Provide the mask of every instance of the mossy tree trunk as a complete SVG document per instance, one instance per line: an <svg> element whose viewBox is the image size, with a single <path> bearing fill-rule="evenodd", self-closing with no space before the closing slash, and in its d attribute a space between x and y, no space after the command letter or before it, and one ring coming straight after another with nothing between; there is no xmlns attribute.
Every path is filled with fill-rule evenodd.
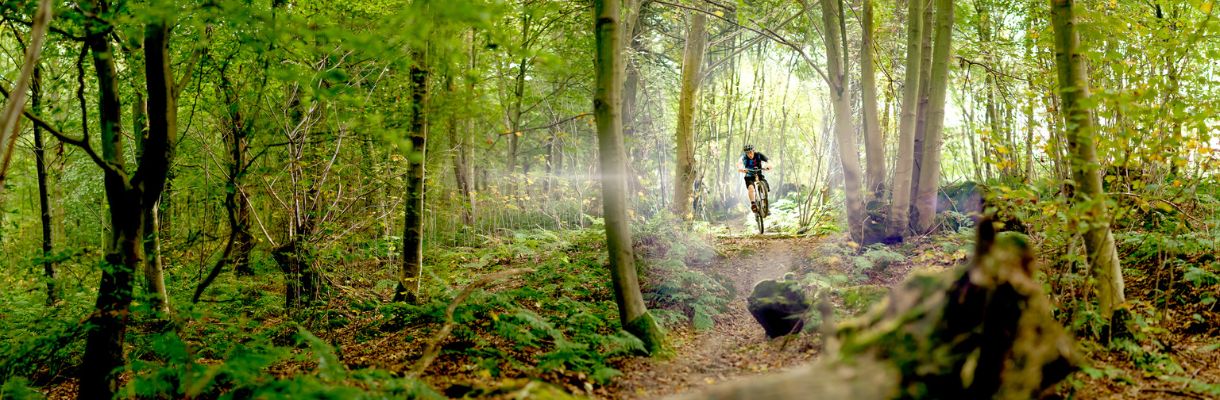
<svg viewBox="0 0 1220 400"><path fill-rule="evenodd" d="M858 242L864 240L865 203L862 195L860 159L852 122L850 96L848 92L849 80L846 72L844 52L846 45L841 28L842 23L840 10L841 4L839 0L822 1L822 19L825 36L828 80L834 117L834 133L842 168L845 190L848 228L852 238Z"/></svg>
<svg viewBox="0 0 1220 400"><path fill-rule="evenodd" d="M914 225L918 232L928 232L934 227L937 207L937 194L939 187L941 152L946 98L953 19L953 0L936 0L936 23L928 101L928 112L921 157L922 158L915 203L918 215Z"/></svg>
<svg viewBox="0 0 1220 400"><path fill-rule="evenodd" d="M676 136L676 161L672 210L674 214L685 220L693 220L693 212L692 208L696 175L695 167L694 128L695 105L699 91L701 70L706 44L706 15L698 10L689 13L689 27L686 39L681 75L681 83Z"/></svg>
<svg viewBox="0 0 1220 400"><path fill-rule="evenodd" d="M873 49L874 12L871 0L863 0L862 33L860 56L862 111L862 126L865 137L866 169L866 181L870 199L880 198L883 190L886 166L884 154L884 143L879 122L877 106L877 95Z"/></svg>
<svg viewBox="0 0 1220 400"><path fill-rule="evenodd" d="M891 208L888 216L887 233L889 237L902 237L906 235L909 224L914 158L914 142L916 126L917 108L920 89L921 41L923 27L921 18L924 0L912 0L908 2L907 23L907 52L901 112L899 123L899 140L897 157L891 183Z"/></svg>
<svg viewBox="0 0 1220 400"><path fill-rule="evenodd" d="M596 44L595 70L596 74L596 89L593 103L598 135L604 217L611 275L621 323L624 329L640 338L650 352L662 347L663 337L658 326L646 309L639 286L632 244L626 192L626 156L623 143L622 122L619 110L621 103L621 87L619 79L621 58L619 42L621 38L619 32L620 2L616 0L594 0L594 29Z"/></svg>
<svg viewBox="0 0 1220 400"><path fill-rule="evenodd" d="M1094 123L1088 108L1089 96L1088 78L1079 48L1080 42L1075 26L1073 0L1051 0L1051 22L1054 32L1056 53L1055 58L1059 87L1059 91L1066 123L1065 131L1069 149L1070 166L1073 183L1072 200L1082 210L1083 219L1082 224L1087 227L1084 238L1088 261L1091 267L1091 274L1096 282L1098 301L1104 319L1109 321L1117 310L1125 304L1124 285L1120 262L1110 227L1105 193L1102 184L1102 173L1097 154Z"/></svg>
<svg viewBox="0 0 1220 400"><path fill-rule="evenodd" d="M394 297L395 301L417 302L423 263L422 231L423 227L426 144L428 125L427 116L425 110L428 93L427 83L429 72L425 63L426 55L421 51L416 51L410 68L411 88L410 118L408 130L408 137L411 147L407 158L408 162L405 215L405 223L403 235L403 256L397 289Z"/></svg>

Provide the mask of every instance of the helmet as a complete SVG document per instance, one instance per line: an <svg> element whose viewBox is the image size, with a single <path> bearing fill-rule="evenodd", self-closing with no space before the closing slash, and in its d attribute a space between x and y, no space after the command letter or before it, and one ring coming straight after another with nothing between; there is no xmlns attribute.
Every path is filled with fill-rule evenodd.
<svg viewBox="0 0 1220 400"><path fill-rule="evenodd" d="M752 151L754 150L754 146L748 144L744 146L742 150L744 152Z"/></svg>

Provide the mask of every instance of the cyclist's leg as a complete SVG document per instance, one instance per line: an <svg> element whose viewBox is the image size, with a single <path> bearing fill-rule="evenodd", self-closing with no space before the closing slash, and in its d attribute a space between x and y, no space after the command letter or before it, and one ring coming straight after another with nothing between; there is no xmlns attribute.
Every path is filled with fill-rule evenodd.
<svg viewBox="0 0 1220 400"><path fill-rule="evenodd" d="M755 202L755 193L754 191L755 181L754 177L750 176L746 176L744 179L745 181L748 197L751 203Z"/></svg>

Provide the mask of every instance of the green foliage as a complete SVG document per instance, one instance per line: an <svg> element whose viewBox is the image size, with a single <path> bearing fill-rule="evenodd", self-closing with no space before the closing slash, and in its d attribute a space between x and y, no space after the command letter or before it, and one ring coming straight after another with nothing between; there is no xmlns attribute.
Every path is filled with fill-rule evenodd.
<svg viewBox="0 0 1220 400"><path fill-rule="evenodd" d="M83 352L83 340L87 324L83 324L78 321L65 319L61 316L52 314L36 316L41 320L10 325L0 332L3 336L0 342L0 381L15 379L39 381L46 381L77 364ZM39 314L42 309L35 307L30 309Z"/></svg>
<svg viewBox="0 0 1220 400"><path fill-rule="evenodd" d="M711 329L714 325L714 316L724 311L728 301L735 294L731 292L733 286L701 271L696 267L710 263L716 254L706 234L696 228L692 233L674 228L678 222L668 215L661 215L649 221L636 233L636 242L645 270L643 286L645 297L650 303L650 308L656 308L677 310L686 316L695 329L701 331Z"/></svg>
<svg viewBox="0 0 1220 400"><path fill-rule="evenodd" d="M254 337L251 342L235 348L215 363L201 363L195 357L190 344L184 341L174 332L156 335L151 340L151 351L146 358L131 361L133 377L121 392L135 397L195 397L287 399L306 398L331 399L371 399L391 397L419 399L439 399L444 397L416 379L394 377L385 371L373 370L349 370L339 359L332 346L306 330L298 329L293 347L275 346L268 338ZM299 365L307 372L284 377L267 374L270 367L285 363Z"/></svg>
<svg viewBox="0 0 1220 400"><path fill-rule="evenodd" d="M1179 374L1183 372L1183 368L1170 356L1159 351L1147 348L1134 341L1125 339L1120 339L1111 342L1111 348L1120 352L1130 359L1135 365L1148 373L1157 374Z"/></svg>
<svg viewBox="0 0 1220 400"><path fill-rule="evenodd" d="M5 381L0 387L0 399L13 400L38 400L46 398L43 394L31 386L29 381L23 377L14 377Z"/></svg>
<svg viewBox="0 0 1220 400"><path fill-rule="evenodd" d="M865 247L862 253L858 256L852 257L852 261L857 271L883 271L891 265L895 263L903 262L906 258L901 254L893 251L883 244L874 244Z"/></svg>

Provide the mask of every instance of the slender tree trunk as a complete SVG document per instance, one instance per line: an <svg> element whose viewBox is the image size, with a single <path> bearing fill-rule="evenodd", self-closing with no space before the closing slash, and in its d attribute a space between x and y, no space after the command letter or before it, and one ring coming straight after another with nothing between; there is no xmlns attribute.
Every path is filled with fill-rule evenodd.
<svg viewBox="0 0 1220 400"><path fill-rule="evenodd" d="M886 169L884 151L884 143L882 138L877 109L877 96L873 50L873 14L872 0L863 0L863 20L860 56L862 103L862 123L865 136L866 160L866 180L870 198L881 198L883 189Z"/></svg>
<svg viewBox="0 0 1220 400"><path fill-rule="evenodd" d="M1025 182L1030 183L1034 180L1033 169L1033 151L1034 133L1036 125L1035 116L1035 100L1033 84L1033 75L1029 76L1029 95L1027 99L1026 115L1027 119L1026 133L1025 160Z"/></svg>
<svg viewBox="0 0 1220 400"><path fill-rule="evenodd" d="M56 304L59 300L59 291L57 285L55 264L51 259L53 248L53 237L52 233L53 223L50 201L46 151L41 127L35 124L33 128L35 162L38 184L41 228L42 238L42 261L47 287L47 297L46 304L50 306ZM41 68L36 66L33 73L33 78L31 86L31 95L32 109L35 114L41 115L41 105L42 79Z"/></svg>
<svg viewBox="0 0 1220 400"><path fill-rule="evenodd" d="M522 105L524 98L526 77L530 59L527 54L529 50L532 18L527 9L522 16L521 36L522 40L522 55L518 62L518 67L514 90L514 102L512 106L510 122L509 154L507 174L510 187L508 193L511 197L517 198L517 180L515 175L522 125Z"/></svg>
<svg viewBox="0 0 1220 400"><path fill-rule="evenodd" d="M228 126L222 134L227 151L227 170L225 206L230 232L225 248L210 272L197 286L192 298L192 303L197 303L206 289L228 264L233 264L235 275L244 276L254 275L248 259L254 246L253 237L250 231L250 208L240 182L246 171L247 138L250 132L250 123L242 112L241 102L230 81L225 65L220 72L220 88L228 105Z"/></svg>
<svg viewBox="0 0 1220 400"><path fill-rule="evenodd" d="M170 312L167 289L164 280L164 266L160 251L159 218L159 201L144 209L143 228L143 244L145 255L144 266L145 290L150 302L150 307L165 316Z"/></svg>
<svg viewBox="0 0 1220 400"><path fill-rule="evenodd" d="M692 202L696 175L694 153L694 124L695 104L697 99L706 41L706 16L701 12L689 12L690 25L686 39L681 75L682 85L680 92L676 139L676 162L672 208L673 213L686 221L693 220Z"/></svg>
<svg viewBox="0 0 1220 400"><path fill-rule="evenodd" d="M250 208L244 191L241 182L246 172L247 137L250 131L249 123L238 110L231 110L232 124L229 141L229 176L225 203L226 207L233 214L230 222L234 243L230 259L234 267L235 273L240 276L251 276L254 272L249 261L251 252L254 246L253 236L250 231ZM238 105L235 95L229 104Z"/></svg>
<svg viewBox="0 0 1220 400"><path fill-rule="evenodd" d="M944 120L953 19L953 0L936 0L936 20L935 43L932 56L933 61L930 84L928 120L922 154L922 160L917 195L915 199L918 215L916 226L918 231L927 232L934 228L937 206L937 193L939 188L942 135Z"/></svg>
<svg viewBox="0 0 1220 400"><path fill-rule="evenodd" d="M932 55L932 38L934 30L934 0L925 0L923 7L922 35L920 57L920 89L916 120L913 151L912 183L910 196L911 200L911 215L907 224L909 230L914 230L916 226L918 208L914 207L919 188L919 180L922 166L924 142L927 130L927 121L928 117Z"/></svg>
<svg viewBox="0 0 1220 400"><path fill-rule="evenodd" d="M663 337L658 327L645 306L639 287L633 252L629 218L627 212L629 205L626 194L626 160L622 132L622 122L618 107L621 103L619 79L621 56L618 43L620 39L618 18L620 13L618 0L594 0L594 31L597 51L595 60L596 86L594 109L597 124L604 214L612 280L621 323L624 329L640 338L650 352L662 347Z"/></svg>
<svg viewBox="0 0 1220 400"><path fill-rule="evenodd" d="M910 215L911 193L914 163L914 142L916 130L917 105L920 91L921 41L923 28L921 15L924 0L908 0L907 55L905 65L906 70L904 80L903 95L899 125L899 141L897 159L892 179L892 198L888 226L888 237L904 237L908 230Z"/></svg>
<svg viewBox="0 0 1220 400"><path fill-rule="evenodd" d="M1005 137L1004 127L1001 120L999 107L996 98L998 84L993 73L989 70L984 70L985 77L984 82L986 120L989 133L987 137L989 138L988 142L992 142L999 138ZM977 1L975 5L978 13L976 27L980 42L987 46L985 52L982 56L988 67L995 68L994 43L992 37L992 26L990 5L989 1ZM1000 170L1001 175L1006 175L1010 169L1003 166Z"/></svg>
<svg viewBox="0 0 1220 400"><path fill-rule="evenodd" d="M1072 202L1086 205L1088 209L1084 223L1088 227L1084 237L1092 276L1096 280L1098 300L1104 319L1110 321L1117 309L1125 303L1124 285L1120 262L1110 227L1105 194L1102 185L1102 173L1097 153L1094 135L1095 127L1087 107L1089 94L1088 76L1079 49L1079 38L1075 30L1074 5L1072 0L1051 0L1051 22L1054 32L1059 93L1067 123L1065 129L1069 148L1072 177L1075 185Z"/></svg>
<svg viewBox="0 0 1220 400"><path fill-rule="evenodd" d="M857 143L852 125L851 108L848 90L849 82L844 64L843 49L846 45L841 29L840 12L841 3L836 0L822 1L822 20L825 31L824 41L826 45L827 68L831 101L835 119L834 126L835 137L841 162L845 191L848 229L853 240L860 242L864 240L865 205L862 193L860 160L857 148Z"/></svg>
<svg viewBox="0 0 1220 400"><path fill-rule="evenodd" d="M427 82L429 74L425 61L426 55L421 51L416 51L410 71L412 100L410 106L409 138L411 145L408 170L405 215L405 223L403 237L403 258L395 300L416 303L419 299L420 279L422 275L423 255L422 237L423 227L426 144L428 124L425 108L428 94Z"/></svg>
<svg viewBox="0 0 1220 400"><path fill-rule="evenodd" d="M623 33L625 36L620 44L624 47L624 54L632 55L631 59L622 61L624 72L623 80L622 113L624 137L630 147L628 154L633 165L637 165L645 156L643 144L636 138L637 128L637 123L636 119L639 87L641 83L641 72L635 55L643 53L645 49L644 44L637 38L642 30L643 11L639 6L640 0L625 0L624 7L632 11L626 16ZM629 182L633 187L633 192L643 188L639 178L640 172L631 169L632 175Z"/></svg>
<svg viewBox="0 0 1220 400"><path fill-rule="evenodd" d="M476 201L474 197L475 186L471 159L472 145L471 136L474 130L474 118L466 118L463 131L457 134L453 160L456 184L462 201L462 218L464 225L473 226L476 207ZM466 89L464 107L464 115L473 115L471 105L475 98L475 79L464 73ZM472 71L476 66L477 48L475 41L475 32L472 28L467 38L469 49L468 58L465 67L466 72Z"/></svg>
<svg viewBox="0 0 1220 400"><path fill-rule="evenodd" d="M144 290L150 304L150 308L159 311L163 317L169 314L168 295L164 280L163 263L160 254L160 245L158 211L160 204L154 204L143 208L142 242L144 254L144 263L141 268L144 279ZM143 145L147 140L150 134L147 110L147 103L142 94L137 93L132 102L132 129L140 139L138 143L137 156L142 159L144 155Z"/></svg>
<svg viewBox="0 0 1220 400"><path fill-rule="evenodd" d="M38 65L38 61L52 16L52 2L48 0L40 0L32 25L30 41L24 52L23 63L16 82L6 104L0 114L0 197L3 194L7 172L19 132L18 125L25 107L25 97Z"/></svg>

